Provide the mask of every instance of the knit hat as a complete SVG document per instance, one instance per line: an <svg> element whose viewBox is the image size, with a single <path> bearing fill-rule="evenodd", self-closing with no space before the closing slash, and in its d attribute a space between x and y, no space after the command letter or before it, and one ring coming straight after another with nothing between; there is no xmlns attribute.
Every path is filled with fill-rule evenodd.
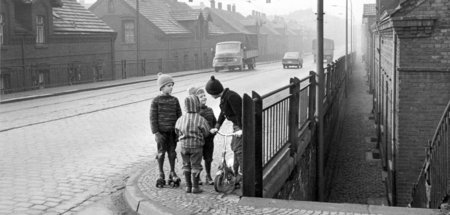
<svg viewBox="0 0 450 215"><path fill-rule="evenodd" d="M189 96L185 98L185 109L187 113L195 113L199 112L200 108L200 102L197 96L193 95L189 95Z"/></svg>
<svg viewBox="0 0 450 215"><path fill-rule="evenodd" d="M213 95L217 95L221 93L224 89L222 85L219 80L215 79L214 75L213 77L212 75L210 79L207 83L205 87L206 90L208 94Z"/></svg>
<svg viewBox="0 0 450 215"><path fill-rule="evenodd" d="M161 90L161 88L167 84L172 83L174 83L174 81L172 77L170 75L164 74L160 72L160 73L157 74L158 77L157 82L158 89Z"/></svg>
<svg viewBox="0 0 450 215"><path fill-rule="evenodd" d="M192 87L188 88L188 94L191 95L198 95L202 93L206 93L205 92L202 88L198 87Z"/></svg>

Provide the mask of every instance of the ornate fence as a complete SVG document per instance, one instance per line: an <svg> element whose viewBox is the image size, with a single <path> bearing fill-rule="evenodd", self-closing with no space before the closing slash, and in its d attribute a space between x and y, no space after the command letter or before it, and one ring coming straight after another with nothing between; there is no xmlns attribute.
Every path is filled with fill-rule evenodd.
<svg viewBox="0 0 450 215"><path fill-rule="evenodd" d="M442 204L444 200L450 196L449 186L450 180L449 173L450 175L449 168L450 126L450 101L449 101L433 137L429 143L429 145L426 150L426 158L417 182L413 185L411 207L424 208L437 208Z"/></svg>

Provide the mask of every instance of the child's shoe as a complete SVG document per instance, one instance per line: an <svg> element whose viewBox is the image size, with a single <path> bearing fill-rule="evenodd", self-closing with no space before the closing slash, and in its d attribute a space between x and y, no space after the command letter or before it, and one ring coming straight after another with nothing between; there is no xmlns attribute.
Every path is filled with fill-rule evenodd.
<svg viewBox="0 0 450 215"><path fill-rule="evenodd" d="M208 185L214 185L214 180L210 177L212 176L208 175L205 177L205 184Z"/></svg>
<svg viewBox="0 0 450 215"><path fill-rule="evenodd" d="M156 182L156 187L161 188L163 188L166 183L165 178L165 177L164 173L160 173L159 176L159 177Z"/></svg>
<svg viewBox="0 0 450 215"><path fill-rule="evenodd" d="M181 179L177 176L175 172L170 172L169 176L168 183L171 187L179 187L180 185Z"/></svg>

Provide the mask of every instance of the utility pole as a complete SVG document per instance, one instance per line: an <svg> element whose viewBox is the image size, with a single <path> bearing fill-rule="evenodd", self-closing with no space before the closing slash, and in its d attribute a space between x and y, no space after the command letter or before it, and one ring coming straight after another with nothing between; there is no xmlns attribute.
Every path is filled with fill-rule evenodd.
<svg viewBox="0 0 450 215"><path fill-rule="evenodd" d="M346 19L345 20L345 68L345 74L346 72L345 78L345 82L344 91L345 97L347 97L347 93L348 79L348 43L348 0L346 0L346 4L345 11L346 9L345 15Z"/></svg>
<svg viewBox="0 0 450 215"><path fill-rule="evenodd" d="M350 33L351 31L350 36L350 42L351 40L350 47L350 53L353 53L353 41L354 43L353 38L353 12L352 1L350 0Z"/></svg>
<svg viewBox="0 0 450 215"><path fill-rule="evenodd" d="M139 6L139 0L136 0L136 74L139 74L139 69L141 66L139 61L140 57L140 47L139 43L140 39L139 34L140 36L139 25L139 17L140 13Z"/></svg>
<svg viewBox="0 0 450 215"><path fill-rule="evenodd" d="M318 76L318 91L317 108L319 129L318 146L318 192L319 201L324 201L324 192L325 188L324 177L324 142L323 109L324 87L324 81L323 58L323 34L324 36L323 27L323 0L317 0L317 59L316 63Z"/></svg>

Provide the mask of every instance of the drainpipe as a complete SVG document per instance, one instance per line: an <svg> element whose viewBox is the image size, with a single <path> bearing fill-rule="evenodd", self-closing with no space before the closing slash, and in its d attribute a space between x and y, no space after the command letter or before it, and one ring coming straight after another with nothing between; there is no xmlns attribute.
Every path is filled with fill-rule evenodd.
<svg viewBox="0 0 450 215"><path fill-rule="evenodd" d="M111 64L112 76L112 80L115 80L116 79L115 74L116 76L115 67L115 43L114 45L116 36L115 33L111 38L110 44L111 48Z"/></svg>
<svg viewBox="0 0 450 215"><path fill-rule="evenodd" d="M25 54L24 47L25 43L24 45L25 41L24 43L25 38L23 37L25 37L23 34L22 38L21 49L21 53L22 51L21 55L22 65L23 73L24 75L26 71L24 70L26 70L25 65ZM23 78L23 85L25 88L25 78ZM33 84L32 82L31 84Z"/></svg>
<svg viewBox="0 0 450 215"><path fill-rule="evenodd" d="M139 8L139 0L136 0L136 72L137 76L139 74L140 62L139 64L140 55L139 34L140 34L139 27L139 13L140 15Z"/></svg>
<svg viewBox="0 0 450 215"><path fill-rule="evenodd" d="M393 66L393 98L393 105L392 134L392 147L391 145L392 151L392 168L393 166L392 175L392 182L393 180L392 187L392 205L396 205L397 204L396 199L396 165L396 149L395 151L396 139L396 115L397 111L396 110L397 104L396 106L397 98L396 100L397 94L397 81L398 75L396 67L397 67L397 52L398 40L397 36L395 32L393 32L394 43Z"/></svg>

